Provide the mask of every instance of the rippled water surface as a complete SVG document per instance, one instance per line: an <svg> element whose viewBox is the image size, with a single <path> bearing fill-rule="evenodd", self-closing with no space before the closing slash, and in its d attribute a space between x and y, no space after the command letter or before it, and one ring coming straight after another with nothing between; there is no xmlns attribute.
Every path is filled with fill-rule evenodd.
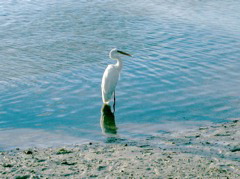
<svg viewBox="0 0 240 179"><path fill-rule="evenodd" d="M203 125L209 122L221 122L230 118L236 118L240 116L240 11L240 1L194 0L162 0L140 1L124 0L120 1L112 0L95 1L63 0L54 1L40 0L6 0L0 2L0 130L0 148L4 149L13 147L32 146L50 146L54 145L79 143L91 140L106 141L104 134L116 135L120 138L138 137L145 135L157 134L182 127ZM113 115L108 108L102 106L100 87L102 74L107 65L115 62L108 58L108 53L114 47L133 54L134 58L124 58L124 67L116 91L117 98L116 111Z"/></svg>

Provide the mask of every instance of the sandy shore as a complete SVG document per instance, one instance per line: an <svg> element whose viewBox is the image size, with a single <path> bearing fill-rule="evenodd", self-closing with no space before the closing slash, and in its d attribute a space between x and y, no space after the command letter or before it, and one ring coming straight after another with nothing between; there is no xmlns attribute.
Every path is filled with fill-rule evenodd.
<svg viewBox="0 0 240 179"><path fill-rule="evenodd" d="M138 141L117 141L105 144L99 143L91 143L82 145L68 146L57 148L53 148L41 149L33 148L26 150L17 149L9 151L4 151L0 152L0 178L14 178L18 179L33 178L164 178L162 179L171 178L224 178L235 179L240 178L240 120L234 120L227 123L203 127L191 131L187 131L163 134L146 138Z"/></svg>

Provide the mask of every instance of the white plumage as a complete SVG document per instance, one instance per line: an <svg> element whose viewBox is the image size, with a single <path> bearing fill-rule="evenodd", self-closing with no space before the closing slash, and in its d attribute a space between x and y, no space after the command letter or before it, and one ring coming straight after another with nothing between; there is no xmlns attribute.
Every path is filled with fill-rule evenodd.
<svg viewBox="0 0 240 179"><path fill-rule="evenodd" d="M101 84L102 90L102 98L103 102L108 104L110 101L112 97L114 92L119 78L120 72L117 67L116 67L112 64L110 65L108 65L103 75L102 86Z"/></svg>
<svg viewBox="0 0 240 179"><path fill-rule="evenodd" d="M110 101L115 91L116 86L119 78L122 67L122 62L120 58L121 53L123 55L132 56L124 52L120 51L115 48L110 51L109 56L112 59L117 60L117 63L108 65L103 75L102 80L101 88L102 92L102 97L103 103L108 104Z"/></svg>

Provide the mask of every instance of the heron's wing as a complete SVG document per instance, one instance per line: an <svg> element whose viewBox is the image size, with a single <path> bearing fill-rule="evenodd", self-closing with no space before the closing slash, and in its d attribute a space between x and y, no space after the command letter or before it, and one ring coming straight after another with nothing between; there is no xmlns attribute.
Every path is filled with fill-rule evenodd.
<svg viewBox="0 0 240 179"><path fill-rule="evenodd" d="M116 87L119 77L119 71L112 65L108 65L108 66L105 71L103 75L101 87L102 89L102 93L104 101L106 101L106 102L110 100Z"/></svg>

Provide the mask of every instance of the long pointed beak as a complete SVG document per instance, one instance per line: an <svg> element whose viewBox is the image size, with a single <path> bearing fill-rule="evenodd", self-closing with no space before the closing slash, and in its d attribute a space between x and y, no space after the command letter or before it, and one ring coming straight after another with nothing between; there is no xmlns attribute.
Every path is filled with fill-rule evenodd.
<svg viewBox="0 0 240 179"><path fill-rule="evenodd" d="M125 52L118 50L117 51L118 53L128 56L132 57L133 56Z"/></svg>

